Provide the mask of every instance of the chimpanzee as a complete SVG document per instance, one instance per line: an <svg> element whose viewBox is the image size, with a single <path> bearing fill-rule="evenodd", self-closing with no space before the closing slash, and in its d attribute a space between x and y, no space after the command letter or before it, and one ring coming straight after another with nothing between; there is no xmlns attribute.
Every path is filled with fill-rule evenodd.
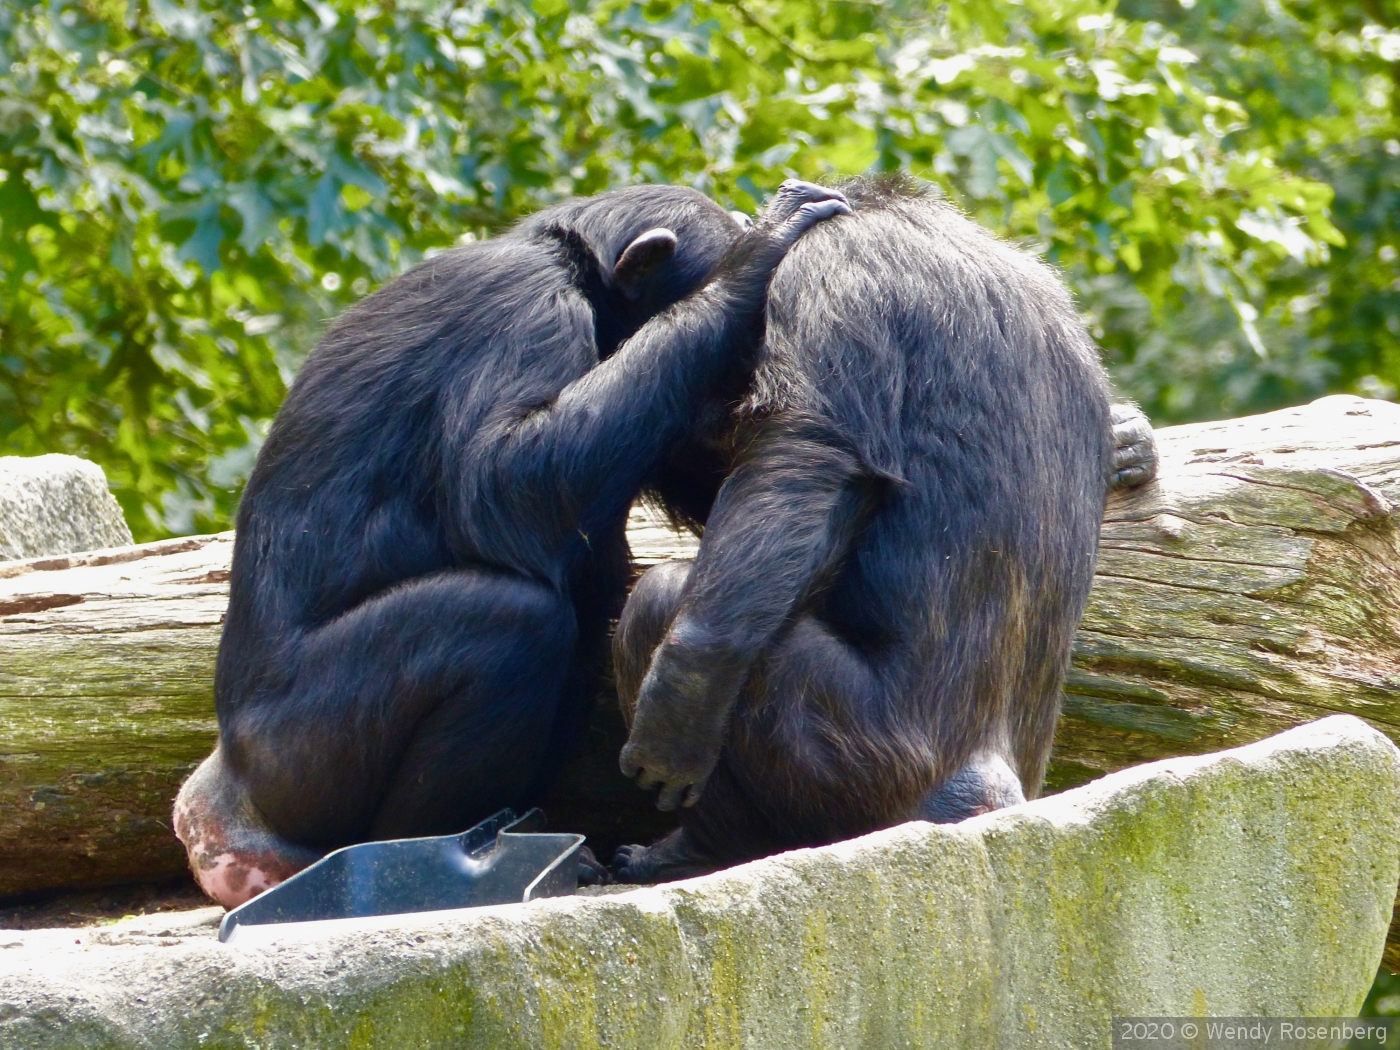
<svg viewBox="0 0 1400 1050"><path fill-rule="evenodd" d="M995 238L912 179L869 177L843 187L855 213L815 228L779 266L770 289L766 335L752 389L731 420L711 408L701 431L679 447L652 485L674 517L706 522L697 559L655 566L637 583L613 637L615 678L630 733L620 766L644 788L659 787L659 807L687 806L678 829L651 847L622 847L612 865L622 882L674 879L785 849L831 842L914 818L953 821L1035 795L1047 764L1072 639L1090 590L1107 483L1138 484L1156 472L1150 426L1136 409L1110 409L1105 373L1064 288L1048 267Z"/></svg>
<svg viewBox="0 0 1400 1050"><path fill-rule="evenodd" d="M434 257L353 308L335 323L302 368L263 447L239 508L230 597L214 682L220 744L183 787L175 806L176 827L201 887L224 905L238 904L337 846L360 840L454 832L507 805L526 805L539 793L586 718L607 657L607 627L622 605L629 572L624 521L642 482L685 433L704 398L745 381L761 336L768 279L791 246L814 223L849 210L840 195L807 183L787 182L749 231L696 191L659 185L625 189L548 208L500 237Z"/></svg>

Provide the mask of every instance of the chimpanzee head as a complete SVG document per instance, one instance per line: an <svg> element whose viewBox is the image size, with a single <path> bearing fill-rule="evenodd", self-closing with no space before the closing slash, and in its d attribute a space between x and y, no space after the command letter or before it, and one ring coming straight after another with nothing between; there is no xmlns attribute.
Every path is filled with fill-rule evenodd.
<svg viewBox="0 0 1400 1050"><path fill-rule="evenodd" d="M598 320L600 357L606 357L645 320L690 294L707 281L743 229L730 214L700 193L685 187L645 185L623 188L593 197L567 201L528 218L516 229L526 236L551 236L562 240L574 255L582 289L593 304Z"/></svg>

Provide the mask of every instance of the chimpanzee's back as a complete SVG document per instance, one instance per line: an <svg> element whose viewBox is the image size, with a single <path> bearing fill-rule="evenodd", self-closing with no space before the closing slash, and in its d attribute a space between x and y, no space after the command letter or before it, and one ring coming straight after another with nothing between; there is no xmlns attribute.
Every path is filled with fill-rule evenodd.
<svg viewBox="0 0 1400 1050"><path fill-rule="evenodd" d="M940 735L967 731L998 717L1006 722L1029 794L1039 784L1062 679L1073 636L1091 585L1112 449L1107 384L1098 357L1060 280L1046 265L992 236L942 200L909 181L868 179L843 187L857 214L820 225L806 234L776 273L770 292L767 343L747 412L763 426L796 421L853 450L874 478L884 478L868 521L840 570L807 605L851 641L904 657L887 662L906 676L897 683Z"/></svg>

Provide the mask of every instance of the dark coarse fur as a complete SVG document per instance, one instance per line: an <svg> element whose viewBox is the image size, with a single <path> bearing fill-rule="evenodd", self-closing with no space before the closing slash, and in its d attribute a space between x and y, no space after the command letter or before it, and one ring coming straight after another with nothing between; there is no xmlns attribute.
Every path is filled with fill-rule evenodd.
<svg viewBox="0 0 1400 1050"><path fill-rule="evenodd" d="M623 768L693 804L677 833L649 849L625 848L617 859L620 876L636 881L685 875L786 848L828 842L913 818L953 819L1037 793L1046 766L1072 639L1089 593L1113 452L1106 378L1064 286L1047 266L992 236L917 183L869 177L843 187L856 213L815 228L786 258L771 283L766 340L752 393L740 411L732 470L710 512L696 563L653 569L633 593L613 643L621 698L633 726ZM673 506L703 507L707 496L697 479L670 476L656 486Z"/></svg>
<svg viewBox="0 0 1400 1050"><path fill-rule="evenodd" d="M778 214L742 236L728 214L693 190L642 186L558 205L498 238L437 256L357 305L336 322L303 367L262 451L240 506L229 607L215 678L221 749L176 807L206 852L255 853L255 829L216 828L227 785L198 786L211 779L236 779L273 835L273 854L289 843L321 850L358 839L457 831L500 807L532 802L585 719L606 660L608 622L622 605L629 569L624 533L625 516L644 479L684 434L702 400L751 370L769 277L825 192L801 185L780 195ZM624 282L620 257L635 243L646 248ZM640 236L658 226L675 232L670 242Z"/></svg>

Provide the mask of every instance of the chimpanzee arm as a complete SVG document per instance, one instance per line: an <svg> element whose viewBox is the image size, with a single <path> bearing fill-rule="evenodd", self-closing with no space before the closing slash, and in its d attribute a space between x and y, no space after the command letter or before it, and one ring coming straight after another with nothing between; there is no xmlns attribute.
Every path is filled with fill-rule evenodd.
<svg viewBox="0 0 1400 1050"><path fill-rule="evenodd" d="M862 464L856 454L813 427L802 433L786 428L759 440L724 484L706 526L705 535L678 612L642 683L635 719L620 761L623 771L646 788L660 785L659 808L693 804L718 757L731 709L754 660L801 603L842 561L886 480Z"/></svg>
<svg viewBox="0 0 1400 1050"><path fill-rule="evenodd" d="M476 460L486 465L479 483L492 487L483 499L469 491L464 494L475 505L500 506L512 492L534 494L531 526L540 546L535 556L522 550L523 560L547 564L557 562L554 548L595 521L606 521L625 510L649 472L690 425L700 400L727 374L746 363L761 334L769 278L790 247L814 222L850 211L839 194L810 184L786 182L759 222L741 238L707 286L649 320L611 356L563 388L552 400L502 424L486 437L492 446Z"/></svg>

